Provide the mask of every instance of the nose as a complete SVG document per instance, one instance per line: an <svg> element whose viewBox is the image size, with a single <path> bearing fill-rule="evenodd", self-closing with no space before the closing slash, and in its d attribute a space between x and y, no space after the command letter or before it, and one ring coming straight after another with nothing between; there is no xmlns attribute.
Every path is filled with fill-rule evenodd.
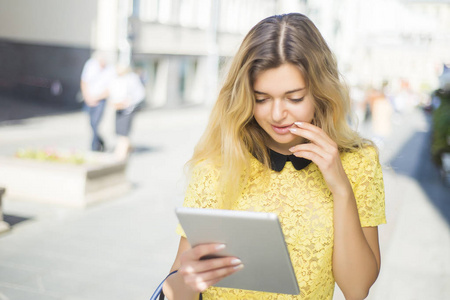
<svg viewBox="0 0 450 300"><path fill-rule="evenodd" d="M273 101L272 110L272 118L274 122L278 123L282 121L286 116L286 106L285 102L281 99L276 99Z"/></svg>

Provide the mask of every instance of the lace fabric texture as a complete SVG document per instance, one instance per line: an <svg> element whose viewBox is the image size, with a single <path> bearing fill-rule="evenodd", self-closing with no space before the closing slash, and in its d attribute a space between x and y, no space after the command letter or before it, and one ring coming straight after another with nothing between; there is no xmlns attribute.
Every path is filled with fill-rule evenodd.
<svg viewBox="0 0 450 300"><path fill-rule="evenodd" d="M249 179L240 197L231 207L235 210L274 212L278 214L299 285L301 295L287 295L234 289L211 287L203 293L204 299L332 299L335 283L332 271L333 237L333 199L320 171L314 163L298 172L289 161L281 172L270 170L268 176L262 176L267 170L260 162L252 157ZM382 172L376 152L373 148L369 147L352 152L341 153L341 158L344 168L354 191L362 227L377 226L386 222L385 217L384 187ZM186 194L184 207L220 208L217 190L219 171L211 164L202 162L194 170ZM176 231L181 235L185 236L180 225Z"/></svg>

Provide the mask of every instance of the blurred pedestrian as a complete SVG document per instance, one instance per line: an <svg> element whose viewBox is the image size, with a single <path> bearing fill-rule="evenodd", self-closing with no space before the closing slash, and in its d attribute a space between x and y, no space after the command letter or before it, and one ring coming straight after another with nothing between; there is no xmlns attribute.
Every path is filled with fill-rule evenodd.
<svg viewBox="0 0 450 300"><path fill-rule="evenodd" d="M109 100L115 109L116 111L115 118L115 128L117 139L114 153L119 160L123 160L127 158L131 150L130 132L135 114L139 109L145 98L145 89L139 76L128 66L119 63L116 68L117 75L111 82L109 89Z"/></svg>
<svg viewBox="0 0 450 300"><path fill-rule="evenodd" d="M352 122L352 127L356 130L358 130L360 125L364 123L366 120L367 108L367 104L364 90L358 85L356 85L351 87L350 92L350 98L353 112L356 119L357 120L350 120L354 122Z"/></svg>
<svg viewBox="0 0 450 300"><path fill-rule="evenodd" d="M378 90L379 89L372 89L369 94L369 100L371 112L371 124L373 136L373 140L377 145L378 147L383 148L385 143L385 139L391 134L392 120L393 108L392 104L387 95L385 91L385 85L388 83L383 83L383 88Z"/></svg>
<svg viewBox="0 0 450 300"><path fill-rule="evenodd" d="M245 263L237 257L202 258L212 257L227 246L218 244L204 244L191 247L181 227L177 231L181 236L178 251L171 271L178 271L169 276L162 288L169 299L198 299L200 291L205 299L332 299L335 281L348 299L362 299L366 297L380 270L380 255L377 226L385 222L383 178L377 152L372 143L362 138L348 125L347 116L350 105L349 95L340 78L335 58L319 31L306 16L296 13L265 18L249 31L235 56L213 109L205 132L196 147L189 164L191 175L183 206L193 207L270 212L279 216L294 269L301 291L301 295L279 295L229 288L213 287L215 283L245 267ZM180 146L180 151L187 151Z"/></svg>
<svg viewBox="0 0 450 300"><path fill-rule="evenodd" d="M115 72L114 68L108 61L107 53L99 51L96 51L85 64L81 76L81 92L86 105L90 120L90 124L92 131L92 135L91 151L105 151L105 143L99 133L99 126L105 109L106 99L108 96L108 88L112 79L115 77Z"/></svg>

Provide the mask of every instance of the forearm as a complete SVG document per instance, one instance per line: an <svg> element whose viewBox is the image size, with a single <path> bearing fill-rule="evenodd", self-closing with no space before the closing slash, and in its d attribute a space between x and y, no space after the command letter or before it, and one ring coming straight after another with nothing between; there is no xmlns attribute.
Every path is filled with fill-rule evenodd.
<svg viewBox="0 0 450 300"><path fill-rule="evenodd" d="M190 287L185 284L181 275L176 273L167 278L163 286L163 290L165 295L167 299L172 300L194 300L199 299L199 293L193 291Z"/></svg>
<svg viewBox="0 0 450 300"><path fill-rule="evenodd" d="M347 299L364 299L367 295L370 288L377 278L379 271L379 264L376 257L367 240L360 223L355 199L350 187L349 192L344 195L334 195L334 240L333 263L333 271L335 279Z"/></svg>
<svg viewBox="0 0 450 300"><path fill-rule="evenodd" d="M87 100L85 99L89 98L88 90L87 85L84 81L81 81L80 86L81 92L84 100Z"/></svg>

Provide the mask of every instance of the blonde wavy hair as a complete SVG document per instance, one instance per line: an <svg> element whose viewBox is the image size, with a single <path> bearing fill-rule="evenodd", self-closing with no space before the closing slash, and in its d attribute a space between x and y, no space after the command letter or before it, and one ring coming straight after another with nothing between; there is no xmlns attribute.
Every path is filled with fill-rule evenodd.
<svg viewBox="0 0 450 300"><path fill-rule="evenodd" d="M314 98L315 108L314 124L324 130L337 144L340 151L349 151L363 146L367 142L349 127L347 120L350 110L350 103L348 90L341 80L335 57L313 22L303 14L294 13L290 14L271 16L261 21L251 29L244 39L237 53L233 59L215 105L212 110L207 128L196 147L192 158L187 165L190 170L201 161L210 161L220 168L220 177L219 186L227 203L231 203L241 192L247 178L251 154L265 165L270 167L270 159L266 145L267 134L256 122L253 115L255 100L253 84L258 74L269 69L276 68L283 64L288 63L298 67L304 78L308 88Z"/></svg>

